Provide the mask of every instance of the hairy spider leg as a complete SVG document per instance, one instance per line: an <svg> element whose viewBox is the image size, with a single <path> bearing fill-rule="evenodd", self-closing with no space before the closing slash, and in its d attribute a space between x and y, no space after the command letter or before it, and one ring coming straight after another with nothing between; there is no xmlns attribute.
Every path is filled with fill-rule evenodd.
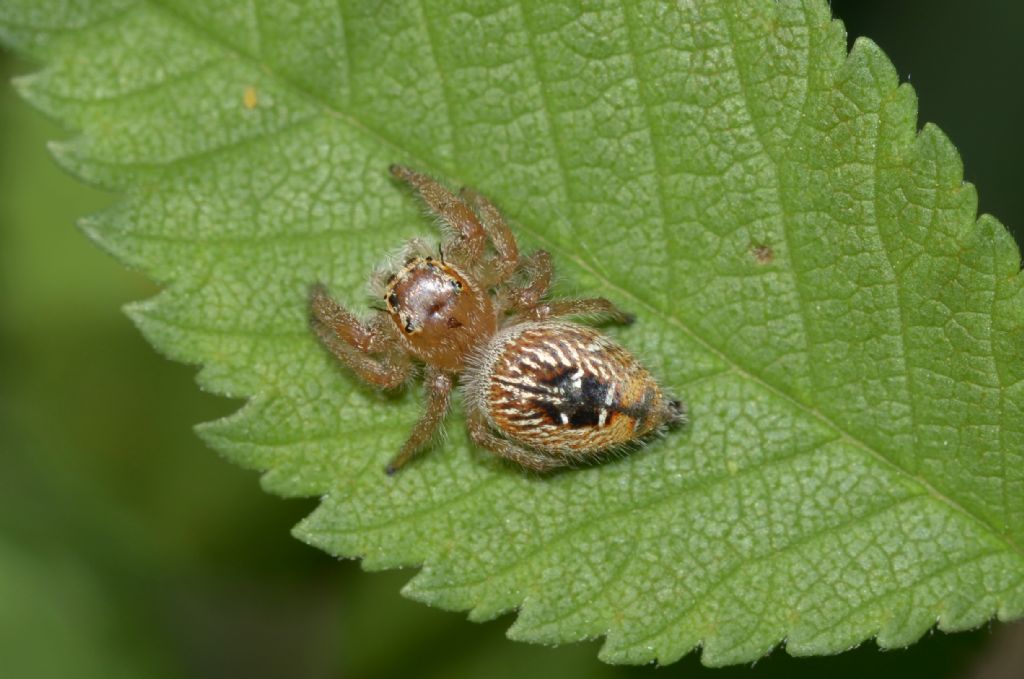
<svg viewBox="0 0 1024 679"><path fill-rule="evenodd" d="M387 317L381 314L377 316L367 326L328 296L325 287L319 284L312 288L310 297L311 325L326 348L361 378L367 382L385 389L397 388L406 382L412 373L412 364L408 359L392 351L393 344ZM372 353L385 353L384 358L372 358Z"/></svg>
<svg viewBox="0 0 1024 679"><path fill-rule="evenodd" d="M446 250L445 255L459 263L476 262L482 256L486 243L486 232L478 217L468 205L455 195L446 187L428 176L400 165L391 165L389 171L395 177L409 184L420 196L429 209L444 220L453 230L457 241Z"/></svg>
<svg viewBox="0 0 1024 679"><path fill-rule="evenodd" d="M454 382L453 377L449 374L436 368L428 367L425 377L426 404L424 413L413 429L400 451L385 468L387 475L393 475L412 459L431 439L444 419L450 403L450 397Z"/></svg>
<svg viewBox="0 0 1024 679"><path fill-rule="evenodd" d="M472 189L465 187L460 191L460 197L471 205L478 215L486 232L494 247L495 255L481 273L486 286L500 285L509 279L515 272L519 264L519 253L516 241L507 222L501 213L489 200Z"/></svg>

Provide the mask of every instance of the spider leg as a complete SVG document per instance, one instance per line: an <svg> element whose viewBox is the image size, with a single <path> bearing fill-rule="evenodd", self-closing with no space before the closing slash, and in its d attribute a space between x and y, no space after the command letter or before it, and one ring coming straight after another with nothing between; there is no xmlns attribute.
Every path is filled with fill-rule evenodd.
<svg viewBox="0 0 1024 679"><path fill-rule="evenodd" d="M541 299L549 292L553 271L550 254L543 250L538 250L522 260L520 268L528 282L524 287L512 287L506 294L506 309L520 313L529 320L540 320L563 316L588 315L608 318L617 323L630 324L636 319L633 315L620 309L605 298L594 298L559 300L541 303Z"/></svg>
<svg viewBox="0 0 1024 679"><path fill-rule="evenodd" d="M479 216L485 231L493 244L496 255L483 272L486 284L490 286L504 283L515 271L519 263L519 255L517 243L505 219L498 209L486 197L465 186L459 194L461 198L470 204Z"/></svg>
<svg viewBox="0 0 1024 679"><path fill-rule="evenodd" d="M479 219L470 207L444 186L430 177L400 165L391 165L389 171L395 177L407 183L417 191L428 208L442 219L454 230L455 243L444 248L445 255L462 262L475 263L483 253L487 235Z"/></svg>
<svg viewBox="0 0 1024 679"><path fill-rule="evenodd" d="M384 316L378 315L369 325L365 325L343 307L328 296L325 287L319 284L312 288L310 299L311 325L324 346L362 379L367 383L386 389L391 389L402 385L411 376L412 366L408 360L393 350L395 346L389 333ZM369 354L385 353L384 358L374 358Z"/></svg>
<svg viewBox="0 0 1024 679"><path fill-rule="evenodd" d="M553 301L535 305L524 312L524 317L531 320L540 320L563 316L573 316L582 315L608 318L614 322L629 325L636 319L633 314L623 311L605 298L585 298Z"/></svg>
<svg viewBox="0 0 1024 679"><path fill-rule="evenodd" d="M340 339L359 351L370 353L379 352L386 348L389 338L384 330L385 326L380 321L381 317L376 317L369 326L363 324L353 315L329 296L324 285L318 283L310 289L310 306L313 318L330 328Z"/></svg>
<svg viewBox="0 0 1024 679"><path fill-rule="evenodd" d="M527 469L540 473L547 472L566 465L556 458L538 453L519 446L494 434L491 430L483 414L478 408L468 407L467 412L468 421L467 426L471 439L477 444L504 458L512 461Z"/></svg>
<svg viewBox="0 0 1024 679"><path fill-rule="evenodd" d="M415 456L434 434L443 420L448 410L453 383L452 376L436 368L428 367L426 372L425 383L427 400L424 414L414 427L409 437L403 445L399 453L389 463L385 469L387 475L393 475Z"/></svg>
<svg viewBox="0 0 1024 679"><path fill-rule="evenodd" d="M553 267L550 254L543 250L538 250L522 259L518 270L522 272L527 283L521 287L511 286L507 289L505 304L506 308L512 311L524 310L536 306L539 302L549 291L553 275Z"/></svg>

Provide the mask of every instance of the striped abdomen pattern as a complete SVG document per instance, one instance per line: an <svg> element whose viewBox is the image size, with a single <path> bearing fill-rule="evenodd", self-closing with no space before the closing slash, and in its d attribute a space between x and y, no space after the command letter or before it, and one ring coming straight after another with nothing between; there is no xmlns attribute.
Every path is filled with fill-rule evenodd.
<svg viewBox="0 0 1024 679"><path fill-rule="evenodd" d="M547 321L516 325L501 331L493 341L483 368L481 389L484 409L493 425L511 439L538 450L558 455L577 456L628 444L656 428L679 417L678 404L668 400L652 376L631 353L592 328L562 321Z"/></svg>

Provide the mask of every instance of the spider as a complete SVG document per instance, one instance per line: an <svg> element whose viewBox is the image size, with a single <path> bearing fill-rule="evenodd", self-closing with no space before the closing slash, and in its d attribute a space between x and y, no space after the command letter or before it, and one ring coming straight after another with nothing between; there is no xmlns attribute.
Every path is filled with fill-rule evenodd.
<svg viewBox="0 0 1024 679"><path fill-rule="evenodd" d="M457 196L429 176L395 164L390 174L410 185L445 226L445 237L436 252L416 238L403 247L400 267L385 267L371 276L371 289L386 305L365 323L329 297L323 284L314 285L311 294L311 324L324 346L365 382L384 389L396 389L412 378L415 360L425 365L426 410L385 471L390 475L402 468L429 442L447 414L456 377L461 376L469 436L477 444L532 471L543 472L600 457L602 453L631 446L671 424L685 422L685 405L668 396L632 354L593 328L563 320L567 316L601 317L620 323L632 323L633 317L603 298L545 300L554 274L550 254L541 249L521 258L515 238L502 215L488 199L465 187Z"/></svg>

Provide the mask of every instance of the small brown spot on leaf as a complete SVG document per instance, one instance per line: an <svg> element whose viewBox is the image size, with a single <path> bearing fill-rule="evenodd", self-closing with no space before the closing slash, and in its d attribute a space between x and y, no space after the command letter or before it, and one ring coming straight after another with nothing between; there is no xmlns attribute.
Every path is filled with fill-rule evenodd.
<svg viewBox="0 0 1024 679"><path fill-rule="evenodd" d="M775 257L774 250L769 245L761 243L762 244L752 244L750 250L755 260L758 264L765 265L772 263Z"/></svg>

